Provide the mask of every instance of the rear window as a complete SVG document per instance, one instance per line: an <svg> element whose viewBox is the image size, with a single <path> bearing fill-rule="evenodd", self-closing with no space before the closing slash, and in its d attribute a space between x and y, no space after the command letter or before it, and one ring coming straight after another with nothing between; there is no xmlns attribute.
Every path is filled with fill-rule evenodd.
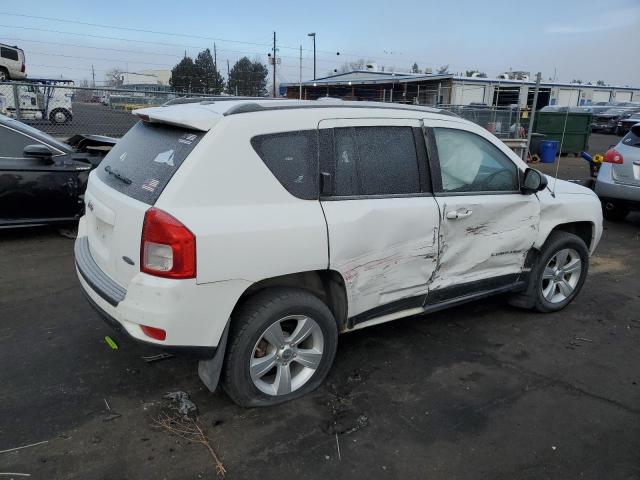
<svg viewBox="0 0 640 480"><path fill-rule="evenodd" d="M627 146L640 147L640 126L632 127L625 137L620 142Z"/></svg>
<svg viewBox="0 0 640 480"><path fill-rule="evenodd" d="M162 124L138 122L113 148L96 169L99 179L121 193L150 205L154 204L176 171L206 133Z"/></svg>
<svg viewBox="0 0 640 480"><path fill-rule="evenodd" d="M15 61L18 61L19 59L18 51L14 49L10 48L2 47L0 49L0 56L3 58Z"/></svg>

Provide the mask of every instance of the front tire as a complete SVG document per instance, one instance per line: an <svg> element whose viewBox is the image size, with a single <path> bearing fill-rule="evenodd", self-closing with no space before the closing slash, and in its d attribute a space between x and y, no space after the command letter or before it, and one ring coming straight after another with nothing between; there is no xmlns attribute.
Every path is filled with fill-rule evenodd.
<svg viewBox="0 0 640 480"><path fill-rule="evenodd" d="M571 233L560 231L554 231L549 236L542 248L535 264L530 273L529 282L525 291L512 297L510 303L515 306L530 308L545 313L559 311L568 305L579 293L585 281L588 272L589 254L586 244L582 239Z"/></svg>
<svg viewBox="0 0 640 480"><path fill-rule="evenodd" d="M232 316L229 342L226 352L223 370L222 386L232 400L242 407L270 406L298 398L316 389L322 382L330 370L337 348L338 330L336 320L326 304L306 290L289 288L274 288L257 293L240 306Z"/></svg>

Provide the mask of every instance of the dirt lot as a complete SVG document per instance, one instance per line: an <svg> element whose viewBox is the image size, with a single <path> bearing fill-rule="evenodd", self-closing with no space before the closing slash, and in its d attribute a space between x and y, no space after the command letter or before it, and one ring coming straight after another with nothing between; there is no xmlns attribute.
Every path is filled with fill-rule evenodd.
<svg viewBox="0 0 640 480"><path fill-rule="evenodd" d="M341 336L336 363L324 387L298 401L268 409L241 409L232 404L223 393L209 394L196 378L196 361L179 357L148 364L141 357L159 352L121 342L119 350L111 350L103 340L111 331L84 300L74 274L72 241L49 229L2 232L0 242L0 450L46 441L37 446L0 454L0 472L27 473L37 479L194 479L216 477L209 452L201 444L189 443L154 426L154 420L167 405L164 394L177 390L187 391L198 406L200 418L231 479L307 478L552 479L640 479L640 271L640 213L619 224L606 223L603 238L592 263L587 283L576 301L560 313L545 315L512 309L499 297L423 317L413 317ZM560 165L561 178L586 178L588 168L583 160L569 158ZM611 137L595 136L593 150L611 144ZM543 165L545 172L556 166Z"/></svg>

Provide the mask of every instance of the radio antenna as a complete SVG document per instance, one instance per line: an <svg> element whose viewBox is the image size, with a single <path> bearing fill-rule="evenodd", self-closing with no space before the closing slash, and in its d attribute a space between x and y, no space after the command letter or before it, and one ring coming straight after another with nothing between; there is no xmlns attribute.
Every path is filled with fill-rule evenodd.
<svg viewBox="0 0 640 480"><path fill-rule="evenodd" d="M563 129L560 142L558 156L558 160L556 164L556 170L555 174L553 188L551 194L555 199L555 191L559 170L560 160L561 162L563 144L565 136L568 117L571 106L571 98L573 93L573 89L571 89L569 95L569 99L565 116L564 121Z"/></svg>

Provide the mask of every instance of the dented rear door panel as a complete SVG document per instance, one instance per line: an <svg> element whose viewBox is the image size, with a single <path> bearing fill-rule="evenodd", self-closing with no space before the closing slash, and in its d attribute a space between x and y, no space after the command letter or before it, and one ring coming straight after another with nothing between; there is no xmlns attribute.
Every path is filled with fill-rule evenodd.
<svg viewBox="0 0 640 480"><path fill-rule="evenodd" d="M330 263L329 268L340 272L345 282L348 299L348 316L352 319L357 316L361 319L367 315L376 316L385 309L402 310L410 306L422 305L428 290L427 284L437 265L439 217L438 205L430 192L410 195L391 195L324 198L321 202L328 228ZM396 126L421 128L421 121L409 119L360 119L324 119L319 125L321 134L336 128L379 127ZM337 155L337 161L351 162L347 153L342 151L331 142L331 155ZM391 154L389 162L395 161Z"/></svg>

